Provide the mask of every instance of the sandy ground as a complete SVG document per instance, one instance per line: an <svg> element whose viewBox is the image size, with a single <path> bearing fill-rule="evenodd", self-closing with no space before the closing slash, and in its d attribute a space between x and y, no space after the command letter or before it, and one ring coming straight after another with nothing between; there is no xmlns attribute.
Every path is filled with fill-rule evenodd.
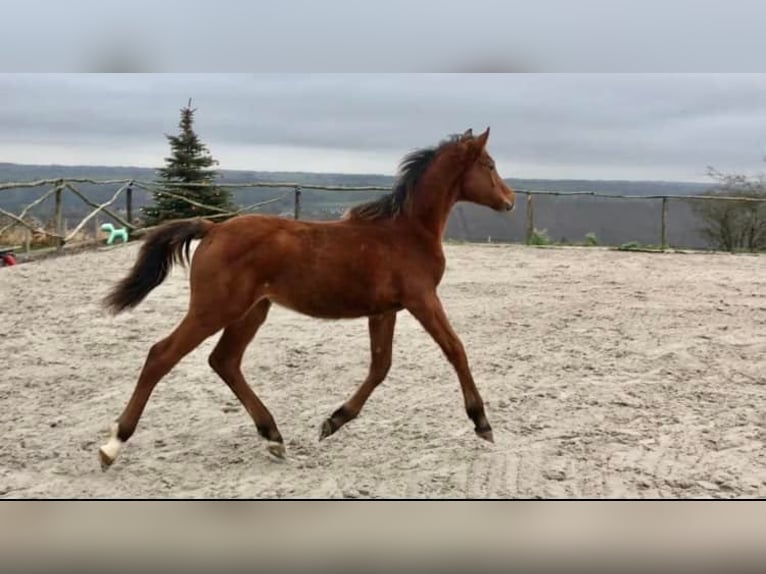
<svg viewBox="0 0 766 574"><path fill-rule="evenodd" d="M401 313L396 331L394 365L388 378L373 394L361 416L324 442L318 443L318 426L365 377L368 357L366 321L320 322L276 307L245 357L244 373L278 422L289 453L285 463L271 460L244 409L205 363L215 337L187 357L157 386L134 436L110 471L101 473L96 450L126 402L150 345L168 333L184 314L189 296L185 270L179 269L134 312L111 318L99 309L98 300L132 264L138 248L133 244L0 269L0 497L615 497L759 497L766 493L766 256L624 253L600 249L547 249L490 245L448 245L448 268L440 293L457 333L461 334L496 437L494 446L477 439L464 412L456 376L436 346L409 314Z"/></svg>

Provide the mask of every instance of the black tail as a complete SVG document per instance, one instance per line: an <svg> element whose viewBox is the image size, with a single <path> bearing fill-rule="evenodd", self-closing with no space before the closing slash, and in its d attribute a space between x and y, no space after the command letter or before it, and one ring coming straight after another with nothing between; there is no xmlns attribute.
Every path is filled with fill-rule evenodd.
<svg viewBox="0 0 766 574"><path fill-rule="evenodd" d="M103 300L105 307L115 314L138 305L152 290L163 282L174 263L185 265L189 262L190 244L192 240L204 237L215 224L203 219L173 222L161 226L150 232L145 239L131 272L115 286Z"/></svg>

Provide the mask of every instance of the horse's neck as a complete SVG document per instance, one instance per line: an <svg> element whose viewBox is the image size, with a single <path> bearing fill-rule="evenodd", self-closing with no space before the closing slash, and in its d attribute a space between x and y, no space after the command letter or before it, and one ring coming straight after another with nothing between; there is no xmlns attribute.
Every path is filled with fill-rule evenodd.
<svg viewBox="0 0 766 574"><path fill-rule="evenodd" d="M458 174L454 170L430 169L422 178L412 196L411 217L416 221L440 242L443 237L450 213L457 199Z"/></svg>

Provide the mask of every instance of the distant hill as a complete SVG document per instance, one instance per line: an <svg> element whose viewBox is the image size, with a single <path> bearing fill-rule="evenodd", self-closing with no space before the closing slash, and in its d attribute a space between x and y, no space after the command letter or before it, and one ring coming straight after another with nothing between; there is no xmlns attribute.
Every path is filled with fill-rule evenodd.
<svg viewBox="0 0 766 574"><path fill-rule="evenodd" d="M587 233L594 232L602 244L619 244L631 240L653 245L659 242L660 200L627 200L586 197L546 197L536 197L535 220L537 228L546 230L555 241L581 242ZM638 196L663 194L670 195L694 195L703 193L711 188L712 184L680 182L648 181L512 179L506 180L513 188L534 190L579 191ZM450 219L447 230L447 238L474 241L521 241L524 234L524 201L521 196L518 210L511 215L494 213L485 208L468 204L458 204ZM150 181L155 179L155 170L150 168L105 166L26 165L0 162L0 182L19 182L53 178L132 179ZM394 176L292 172L268 172L237 170L222 170L220 182L241 183L258 181L347 186L392 186ZM302 213L305 218L330 219L339 216L348 206L379 196L373 192L318 191L304 190L302 196ZM698 233L699 224L686 201L673 200L669 203L668 222L670 245L681 247L704 247L705 243ZM0 207L16 214L40 194L41 190L20 189L0 191ZM290 188L255 188L234 191L234 199L239 205L246 205L280 196ZM64 216L74 223L88 212L89 208L72 194L64 194ZM78 188L94 201L103 202L116 191L114 186L78 184ZM281 201L265 207L264 212L278 214L292 213L294 199L289 195ZM135 209L150 202L151 198L147 192L135 191L134 195ZM41 218L50 217L53 202L45 202L34 213Z"/></svg>

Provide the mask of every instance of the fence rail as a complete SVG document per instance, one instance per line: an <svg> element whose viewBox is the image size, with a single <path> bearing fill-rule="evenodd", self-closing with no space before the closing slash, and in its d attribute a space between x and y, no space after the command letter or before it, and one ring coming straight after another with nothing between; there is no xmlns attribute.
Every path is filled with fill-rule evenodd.
<svg viewBox="0 0 766 574"><path fill-rule="evenodd" d="M301 213L301 196L303 190L365 192L390 192L392 188L383 186L346 186L283 182L269 182L259 181L236 183L197 184L179 183L164 183L161 188L154 182L131 179L115 179L99 180L81 177L44 179L26 182L0 182L0 199L5 191L53 186L23 208L19 215L0 208L0 214L10 218L11 222L0 228L0 235L18 225L27 229L28 233L37 233L54 238L58 250L75 238L91 220L97 220L98 214L103 213L130 230L132 236L141 236L151 228L138 226L134 219L133 191L138 188L151 193L160 192L201 208L221 212L206 218L222 218L252 212L263 206L280 201L292 192L294 205L293 216L299 220ZM670 200L731 201L744 203L755 202L766 202L766 198L696 195L676 195L668 194L646 195L631 195L585 191L539 190L516 188L515 193L526 196L525 239L529 243L535 231L535 196L560 196L567 197L584 196L628 200L661 200L659 246L663 249L667 248L667 218L668 204ZM277 197L255 203L231 212L175 194L167 190L176 187L211 187L227 189L281 188L291 190ZM63 215L63 195L65 191L72 193L93 209L70 232L66 231ZM53 231L24 219L34 209L52 196L54 197ZM94 202L78 189L75 184L118 185L118 189L108 200L100 204ZM125 218L117 213L112 207L123 193L125 198Z"/></svg>

